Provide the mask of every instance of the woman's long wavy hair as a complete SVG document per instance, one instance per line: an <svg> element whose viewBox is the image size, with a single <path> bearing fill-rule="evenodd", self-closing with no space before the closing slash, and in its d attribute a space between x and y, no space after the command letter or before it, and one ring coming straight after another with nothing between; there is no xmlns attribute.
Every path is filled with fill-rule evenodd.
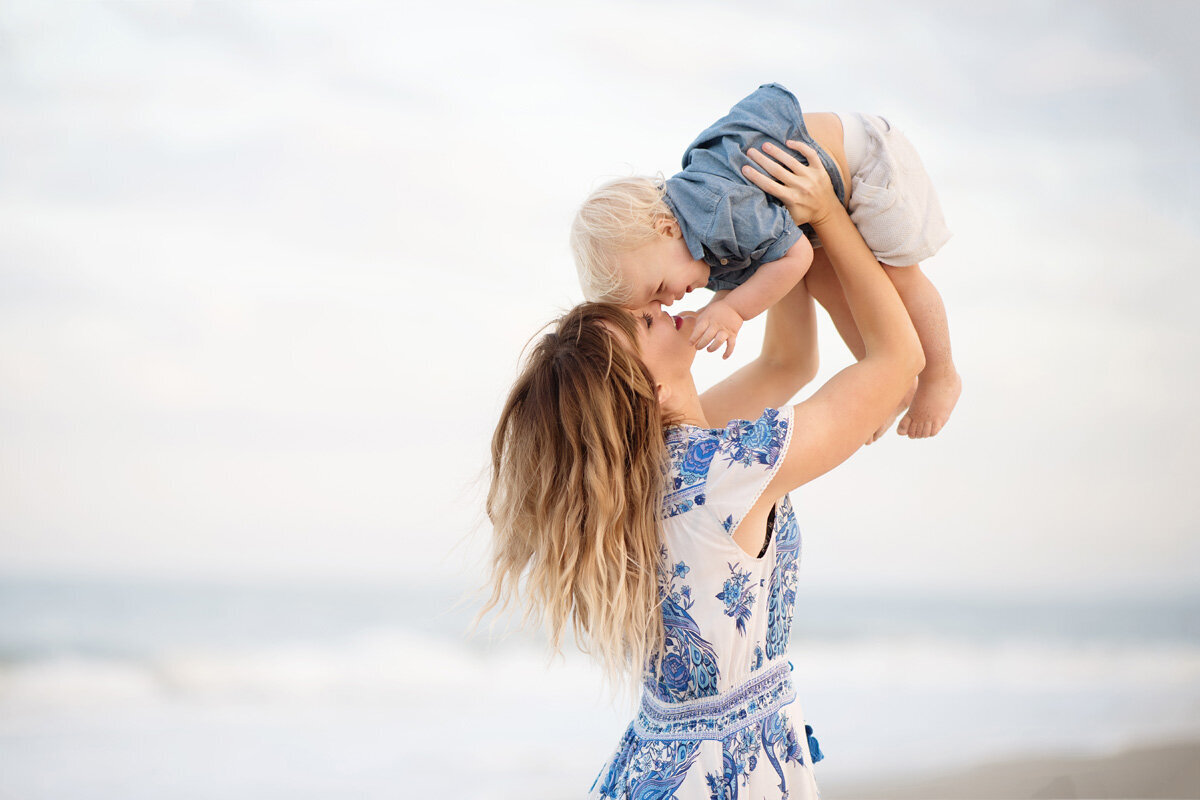
<svg viewBox="0 0 1200 800"><path fill-rule="evenodd" d="M479 615L517 599L526 619L537 618L547 627L553 651L559 653L563 634L569 624L580 647L599 661L613 686L632 686L648 656L661 650L663 638L658 582L661 539L659 528L666 458L663 417L653 379L639 356L635 316L611 304L584 303L568 312L533 346L504 407L492 441L491 476L486 509L494 529L490 598Z"/></svg>

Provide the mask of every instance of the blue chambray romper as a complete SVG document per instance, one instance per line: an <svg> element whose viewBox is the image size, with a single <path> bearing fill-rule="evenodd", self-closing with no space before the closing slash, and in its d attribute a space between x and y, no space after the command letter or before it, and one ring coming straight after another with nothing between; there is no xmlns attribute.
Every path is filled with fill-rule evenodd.
<svg viewBox="0 0 1200 800"><path fill-rule="evenodd" d="M665 181L666 202L675 215L692 258L704 261L710 268L709 290L733 289L748 280L762 264L780 259L803 235L816 241L810 225L797 226L783 205L747 180L740 172L742 165L753 164L744 152L769 141L788 151L785 142L790 139L803 141L816 149L840 200L846 202L845 187L833 158L818 145L806 129L799 103L793 94L779 84L765 84L735 105L728 114L709 126L689 145L683 157L683 170Z"/></svg>

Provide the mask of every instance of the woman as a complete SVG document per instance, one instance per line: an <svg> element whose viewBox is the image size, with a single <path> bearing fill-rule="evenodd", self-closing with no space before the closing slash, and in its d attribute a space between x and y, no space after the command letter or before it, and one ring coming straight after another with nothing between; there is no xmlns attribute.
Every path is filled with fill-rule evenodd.
<svg viewBox="0 0 1200 800"><path fill-rule="evenodd" d="M817 797L811 770L814 755L796 728L804 723L790 681L786 652L795 597L800 534L786 493L847 459L892 412L923 366L922 348L897 293L836 199L825 170L809 168L782 150L748 151L763 171L747 176L817 231L843 287L866 348L862 360L837 374L805 402L780 408L814 369L814 353L788 350L800 326L812 326L811 301L802 285L770 313L763 355L701 396L692 379L691 315L672 317L654 303L634 314L603 304L583 304L567 314L534 347L507 401L495 434L488 512L495 528L492 605L507 603L523 580L525 608L545 621L556 649L567 626L616 680L642 678L640 711L591 789L597 798L736 797ZM816 165L816 153L801 143L788 143Z"/></svg>

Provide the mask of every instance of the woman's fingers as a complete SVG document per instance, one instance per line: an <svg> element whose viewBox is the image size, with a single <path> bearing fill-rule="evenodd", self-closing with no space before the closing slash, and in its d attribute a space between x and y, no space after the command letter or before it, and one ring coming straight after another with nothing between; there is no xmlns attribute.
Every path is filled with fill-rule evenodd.
<svg viewBox="0 0 1200 800"><path fill-rule="evenodd" d="M783 200L788 187L783 186L771 178L753 167L749 165L744 165L741 169L742 173L750 182L768 194Z"/></svg>
<svg viewBox="0 0 1200 800"><path fill-rule="evenodd" d="M803 168L805 172L818 186L832 190L832 186L828 171L823 167L819 154L815 148L803 142L795 140L788 140L787 145L797 150L804 156L808 163L808 168ZM789 154L781 150L778 158L786 163L789 158L795 165L800 164ZM796 167L795 171L799 174L802 168Z"/></svg>
<svg viewBox="0 0 1200 800"><path fill-rule="evenodd" d="M797 223L811 222L824 214L823 209L827 207L826 195L832 196L832 185L815 149L802 141L788 140L787 144L801 153L808 161L807 165L778 146L771 143L764 143L762 151L753 148L747 149L747 155L759 169L747 164L742 167L742 173L749 182L776 198L784 205Z"/></svg>
<svg viewBox="0 0 1200 800"><path fill-rule="evenodd" d="M781 183L788 183L788 178L795 178L796 172L788 169L773 158L773 153L771 157L756 149L752 148L747 151L747 155L752 159L764 170ZM776 152L781 152L776 148L771 148ZM800 167L801 170L805 168Z"/></svg>
<svg viewBox="0 0 1200 800"><path fill-rule="evenodd" d="M802 163L790 153L769 142L764 143L764 150L794 173L800 173L807 167L811 167L815 163L820 163L818 155L815 150L805 143L789 139L786 144L803 155L807 164Z"/></svg>
<svg viewBox="0 0 1200 800"><path fill-rule="evenodd" d="M748 165L744 165L741 169L742 174L752 183L767 193L777 197L787 188L782 186L778 183L752 166Z"/></svg>
<svg viewBox="0 0 1200 800"><path fill-rule="evenodd" d="M793 150L800 152L804 157L809 165L813 165L815 161L819 162L819 155L815 148L802 141L796 140L787 140L786 145ZM783 155L794 160L796 160L787 153L782 150Z"/></svg>

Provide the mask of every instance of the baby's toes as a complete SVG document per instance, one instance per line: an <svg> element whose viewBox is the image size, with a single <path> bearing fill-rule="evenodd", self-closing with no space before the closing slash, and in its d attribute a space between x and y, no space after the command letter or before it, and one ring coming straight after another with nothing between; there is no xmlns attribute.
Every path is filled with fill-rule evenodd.
<svg viewBox="0 0 1200 800"><path fill-rule="evenodd" d="M898 435L903 436L909 435L909 430L914 424L912 417L908 413L901 418L901 419L897 426L896 431Z"/></svg>

